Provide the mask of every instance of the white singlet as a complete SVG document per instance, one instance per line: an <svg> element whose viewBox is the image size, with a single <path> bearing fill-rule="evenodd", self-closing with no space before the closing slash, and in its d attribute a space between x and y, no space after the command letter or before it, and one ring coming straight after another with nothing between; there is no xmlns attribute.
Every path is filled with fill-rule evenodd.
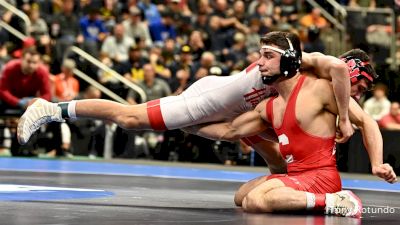
<svg viewBox="0 0 400 225"><path fill-rule="evenodd" d="M158 130L172 129L181 128L204 123L231 120L243 113L254 109L258 104L272 93L271 88L262 83L261 76L256 63L253 63L247 68L239 73L229 76L224 77L214 76L207 76L195 82L181 94L177 96L171 96L148 102L147 106L149 118L153 129Z"/></svg>

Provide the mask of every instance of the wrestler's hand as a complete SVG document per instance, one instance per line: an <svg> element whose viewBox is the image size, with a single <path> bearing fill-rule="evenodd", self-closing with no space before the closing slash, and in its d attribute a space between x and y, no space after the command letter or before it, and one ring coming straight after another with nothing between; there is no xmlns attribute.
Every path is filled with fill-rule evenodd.
<svg viewBox="0 0 400 225"><path fill-rule="evenodd" d="M389 164L385 163L386 164L381 164L378 166L373 166L372 169L372 173L377 176L384 179L386 181L390 183L394 183L397 182L397 178L395 173L393 169Z"/></svg>
<svg viewBox="0 0 400 225"><path fill-rule="evenodd" d="M340 119L338 125L339 131L339 135L336 136L336 140L334 140L338 143L343 143L347 142L350 137L354 134L354 129L349 119L344 119L346 120Z"/></svg>

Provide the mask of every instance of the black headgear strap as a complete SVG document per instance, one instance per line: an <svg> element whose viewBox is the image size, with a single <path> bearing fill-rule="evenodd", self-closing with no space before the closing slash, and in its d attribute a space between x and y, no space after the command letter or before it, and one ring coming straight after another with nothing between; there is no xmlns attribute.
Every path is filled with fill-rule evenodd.
<svg viewBox="0 0 400 225"><path fill-rule="evenodd" d="M275 75L271 76L262 76L262 82L265 84L269 85L271 84L281 77L291 77L295 75L299 70L301 63L301 57L293 47L292 43L291 43L290 39L286 38L288 42L290 48L286 50L284 50L268 45L264 45L260 47L263 49L269 49L279 53L281 53L280 70L280 74Z"/></svg>

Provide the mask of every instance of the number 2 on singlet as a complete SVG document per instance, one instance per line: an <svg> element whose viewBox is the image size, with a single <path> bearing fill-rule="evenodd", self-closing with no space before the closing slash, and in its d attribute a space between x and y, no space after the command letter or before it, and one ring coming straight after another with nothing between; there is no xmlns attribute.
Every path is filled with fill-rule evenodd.
<svg viewBox="0 0 400 225"><path fill-rule="evenodd" d="M289 140L287 136L284 134L282 134L278 136L279 143L283 145L285 145L289 144Z"/></svg>

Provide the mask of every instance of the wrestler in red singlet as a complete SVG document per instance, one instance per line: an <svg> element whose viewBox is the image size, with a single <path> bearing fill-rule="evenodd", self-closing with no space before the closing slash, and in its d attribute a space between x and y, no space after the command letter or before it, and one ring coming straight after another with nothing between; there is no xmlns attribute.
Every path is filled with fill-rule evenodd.
<svg viewBox="0 0 400 225"><path fill-rule="evenodd" d="M271 123L278 137L281 154L287 160L287 169L288 173L283 175L281 174L268 176L267 180L274 178L280 179L286 186L291 187L297 190L315 193L333 193L341 190L341 182L339 174L336 168L335 145L334 136L328 138L318 137L308 133L301 128L297 121L295 109L296 104L296 100L303 83L306 78L305 76L301 76L288 101L284 115L282 124L277 128L273 122L274 115L273 110L273 102L276 97L270 99L266 105L267 118Z"/></svg>

